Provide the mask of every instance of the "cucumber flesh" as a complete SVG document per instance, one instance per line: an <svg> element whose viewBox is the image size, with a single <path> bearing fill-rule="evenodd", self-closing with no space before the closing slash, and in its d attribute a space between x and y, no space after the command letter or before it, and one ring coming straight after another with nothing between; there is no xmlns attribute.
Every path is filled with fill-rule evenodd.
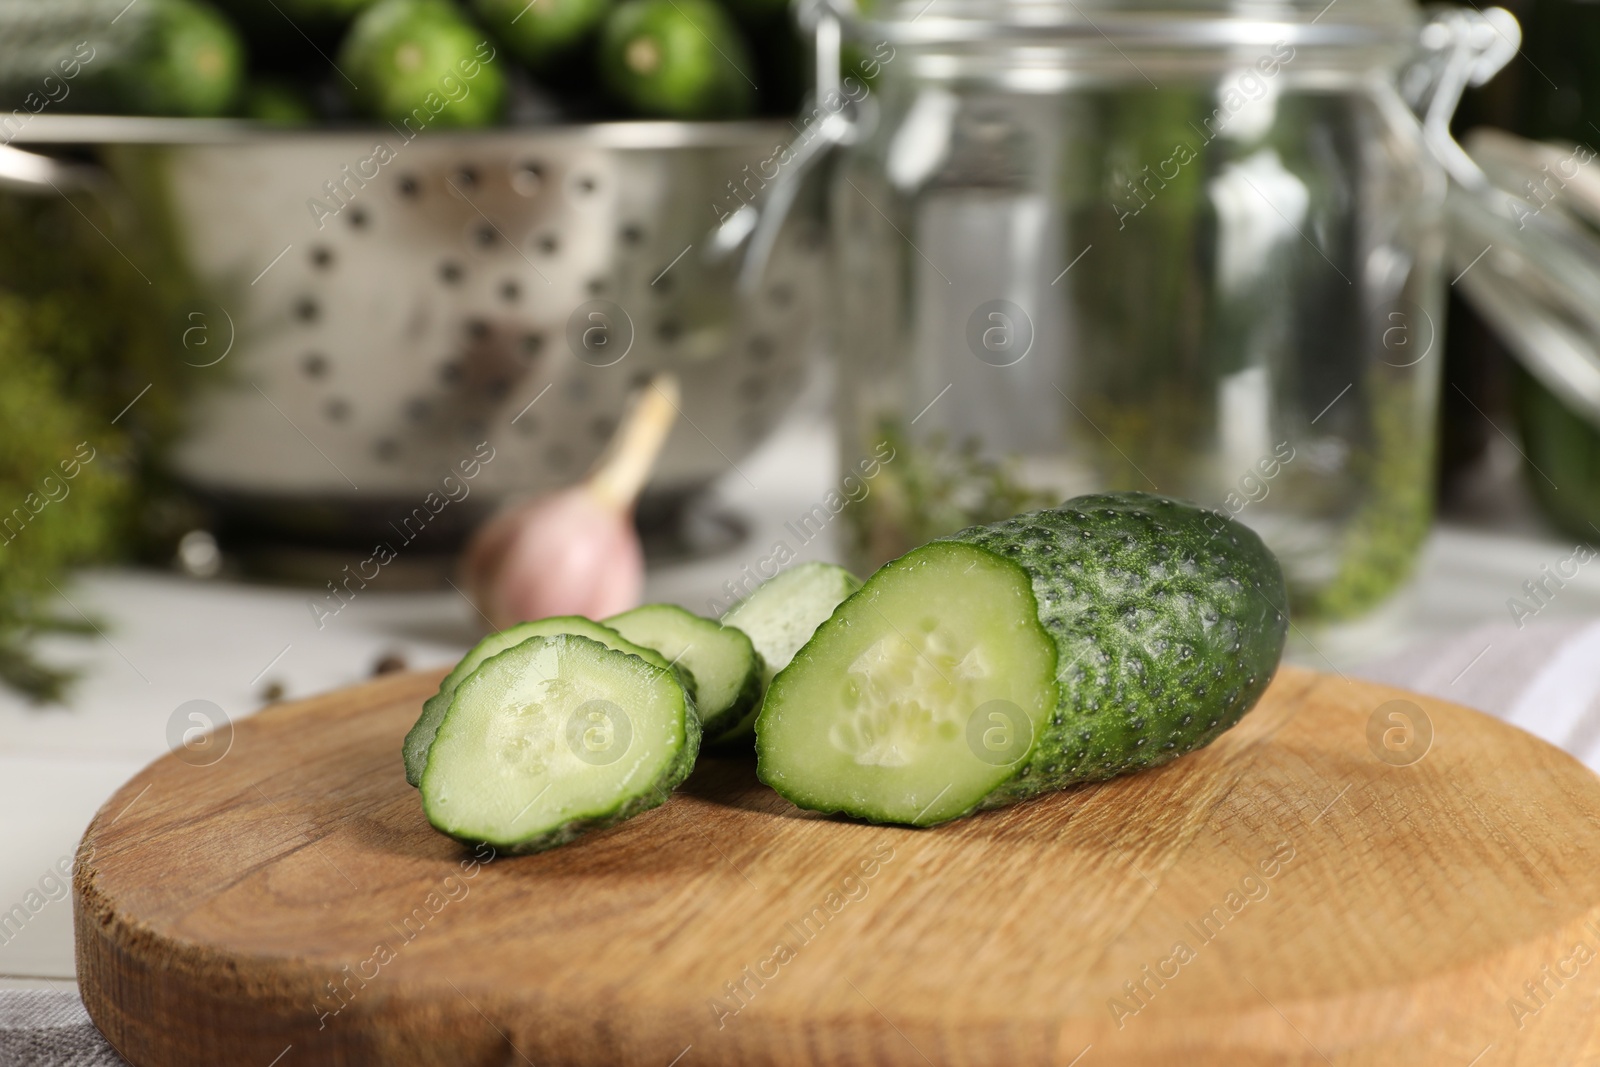
<svg viewBox="0 0 1600 1067"><path fill-rule="evenodd" d="M609 627L580 616L558 616L518 624L484 638L472 648L443 680L437 693L425 702L421 715L402 743L407 781L414 786L419 784L426 764L429 747L449 708L454 692L479 666L489 659L534 637L573 634L585 637L617 650L635 655L662 669L670 669L671 665L657 652L629 641Z"/></svg>
<svg viewBox="0 0 1600 1067"><path fill-rule="evenodd" d="M1287 595L1280 564L1255 533L1222 513L1147 493L1104 493L964 531L916 549L881 569L829 619L770 685L756 726L758 776L800 806L881 821L926 825L1062 788L1160 765L1212 742L1254 706L1276 671L1287 632Z"/></svg>
<svg viewBox="0 0 1600 1067"><path fill-rule="evenodd" d="M660 805L692 769L702 733L692 703L674 673L580 635L560 634L530 639L486 660L456 691L430 750L420 787L424 812L435 829L468 843L486 843L512 853L540 852Z"/></svg>
<svg viewBox="0 0 1600 1067"><path fill-rule="evenodd" d="M604 623L635 644L653 649L686 671L704 732L712 736L734 726L754 705L762 689L761 659L748 636L742 631L699 616L673 604L649 604L606 619Z"/></svg>
<svg viewBox="0 0 1600 1067"><path fill-rule="evenodd" d="M794 567L767 581L723 615L721 622L747 633L763 661L762 686L764 690L841 602L862 586L860 580L840 566L811 561ZM752 736L759 703L731 729L713 739L719 744Z"/></svg>
<svg viewBox="0 0 1600 1067"><path fill-rule="evenodd" d="M756 726L761 778L800 806L847 813L876 821L924 825L940 822L969 811L1016 772L1057 701L1055 645L1038 625L1028 576L1017 566L966 545L934 544L887 565L834 613L773 683Z"/></svg>

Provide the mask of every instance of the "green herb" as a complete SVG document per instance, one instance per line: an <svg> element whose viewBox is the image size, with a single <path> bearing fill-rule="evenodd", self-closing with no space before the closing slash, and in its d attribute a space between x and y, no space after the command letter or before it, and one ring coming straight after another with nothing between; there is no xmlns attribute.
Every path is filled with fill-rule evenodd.
<svg viewBox="0 0 1600 1067"><path fill-rule="evenodd" d="M0 196L0 681L38 702L61 701L71 674L40 663L32 652L33 639L42 632L93 632L86 619L58 617L48 610L72 565L135 554L170 535L156 516L166 514L180 526L186 518L154 457L177 433L183 385L179 326L175 323L182 278L159 250L164 246L122 226L89 197L72 203Z"/></svg>
<svg viewBox="0 0 1600 1067"><path fill-rule="evenodd" d="M1059 503L1058 496L1029 488L1018 479L1016 461L985 456L975 436L953 445L942 431L915 441L896 420L881 421L874 439L889 443L895 460L884 465L875 480L871 493L846 511L851 523L850 558L854 569L865 573L917 546L975 524L993 522L1026 511Z"/></svg>

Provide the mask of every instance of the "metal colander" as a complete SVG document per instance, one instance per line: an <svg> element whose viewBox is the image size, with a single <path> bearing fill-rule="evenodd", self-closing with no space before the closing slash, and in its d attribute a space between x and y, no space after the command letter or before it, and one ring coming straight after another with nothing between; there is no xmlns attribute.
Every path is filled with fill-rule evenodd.
<svg viewBox="0 0 1600 1067"><path fill-rule="evenodd" d="M673 369L684 383L683 410L653 484L657 492L684 493L727 471L763 437L798 391L810 353L821 282L822 223L816 210L792 210L762 245L757 271L739 255L710 256L716 226L764 185L756 170L793 131L768 123L624 123L427 135L408 141L394 131L274 132L228 122L40 116L0 156L0 177L9 188L56 194L84 172L20 149L51 145L88 145L143 219L171 219L169 243L195 283L189 323L173 354L210 375L173 462L180 477L237 512L294 532L362 534L416 503L482 441L497 451L475 483L474 506L454 515L458 528L507 495L545 491L578 479L611 436L629 392L656 370Z"/></svg>

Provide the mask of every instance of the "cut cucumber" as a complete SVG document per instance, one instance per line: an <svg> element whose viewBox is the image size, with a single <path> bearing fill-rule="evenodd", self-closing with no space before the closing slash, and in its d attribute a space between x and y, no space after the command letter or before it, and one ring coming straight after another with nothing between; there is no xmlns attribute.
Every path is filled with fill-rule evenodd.
<svg viewBox="0 0 1600 1067"><path fill-rule="evenodd" d="M731 608L721 618L722 625L735 627L748 635L763 660L762 685L763 690L843 600L862 586L860 580L840 566L812 561L795 566L759 586L751 595ZM712 739L720 744L752 736L759 702L731 730Z"/></svg>
<svg viewBox="0 0 1600 1067"><path fill-rule="evenodd" d="M798 806L882 822L929 825L1048 791L1158 765L1211 742L1254 705L1275 672L1287 633L1286 594L1278 561L1251 530L1216 512L1141 492L1080 497L1062 506L967 530L918 548L885 566L842 605L772 682L756 724L758 776Z"/></svg>
<svg viewBox="0 0 1600 1067"><path fill-rule="evenodd" d="M609 618L604 621L629 641L654 650L684 670L706 735L713 736L737 724L756 703L762 689L761 658L747 635L743 631L694 614L676 605L652 603Z"/></svg>
<svg viewBox="0 0 1600 1067"><path fill-rule="evenodd" d="M485 843L512 853L535 852L561 845L587 832L610 826L662 803L692 769L702 735L692 701L672 672L582 636L564 634L532 638L486 660L456 691L432 745L420 786L424 812L435 829L468 843Z"/></svg>
<svg viewBox="0 0 1600 1067"><path fill-rule="evenodd" d="M455 690L486 660L532 638L560 634L574 634L594 640L608 647L637 656L662 669L671 669L671 664L656 651L633 643L609 627L580 616L558 616L519 624L484 638L474 646L442 681L438 692L425 702L421 715L402 743L407 781L414 786L419 784L435 734L448 709Z"/></svg>

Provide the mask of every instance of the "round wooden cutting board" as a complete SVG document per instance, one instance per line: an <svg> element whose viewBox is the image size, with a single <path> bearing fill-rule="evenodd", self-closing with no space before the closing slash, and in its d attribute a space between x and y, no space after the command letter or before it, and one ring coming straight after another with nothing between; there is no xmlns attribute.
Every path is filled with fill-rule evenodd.
<svg viewBox="0 0 1600 1067"><path fill-rule="evenodd" d="M623 826L538 857L478 855L430 830L402 773L399 742L440 675L410 674L268 711L237 724L227 756L204 767L166 756L125 785L84 836L75 886L78 976L89 1013L113 1044L138 1067L300 1067L307 1064L589 1067L814 1065L880 1067L1334 1064L1559 1067L1600 1055L1600 780L1555 748L1473 711L1337 677L1285 669L1258 708L1212 747L1157 770L919 832L802 813L757 783L749 761L708 758L670 803Z"/></svg>

